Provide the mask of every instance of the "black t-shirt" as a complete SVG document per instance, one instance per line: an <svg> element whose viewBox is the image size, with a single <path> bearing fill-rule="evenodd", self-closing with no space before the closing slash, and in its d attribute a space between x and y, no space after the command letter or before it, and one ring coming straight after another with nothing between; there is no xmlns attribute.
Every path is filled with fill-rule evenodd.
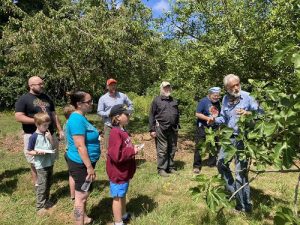
<svg viewBox="0 0 300 225"><path fill-rule="evenodd" d="M53 102L48 95L44 94L36 95L29 93L22 95L18 100L15 105L15 112L21 112L25 113L26 116L33 118L36 113L41 112L47 112L49 115L52 121L49 127L50 132L53 133L54 131L54 119L51 112L55 112L55 108ZM25 133L34 133L36 130L36 126L33 124L22 124L22 127Z"/></svg>

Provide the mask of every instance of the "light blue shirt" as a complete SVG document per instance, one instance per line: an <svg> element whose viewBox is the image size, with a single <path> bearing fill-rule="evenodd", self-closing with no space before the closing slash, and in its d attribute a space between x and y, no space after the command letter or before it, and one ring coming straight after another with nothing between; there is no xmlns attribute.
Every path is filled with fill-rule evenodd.
<svg viewBox="0 0 300 225"><path fill-rule="evenodd" d="M80 156L77 148L74 143L73 136L80 135L84 136L85 138L85 143L90 160L92 163L97 161L100 157L100 152L99 133L97 129L82 115L78 113L74 112L70 115L70 116L67 122L66 127L67 137L66 137L68 142L67 147L68 145L67 155L69 159L77 163L81 163L82 164L83 162Z"/></svg>
<svg viewBox="0 0 300 225"><path fill-rule="evenodd" d="M28 147L28 151L37 150L53 150L53 148L48 138L43 134L34 132L30 137L29 140ZM49 153L47 153L43 155L34 155L34 165L36 169L40 169L52 166L54 164L55 158L55 154Z"/></svg>
<svg viewBox="0 0 300 225"><path fill-rule="evenodd" d="M215 122L218 124L225 124L230 128L234 130L233 134L237 135L239 132L237 124L239 117L240 117L236 112L237 109L243 109L247 111L256 111L260 113L263 113L263 111L259 106L257 102L255 101L253 97L251 97L249 93L244 91L241 91L240 101L235 104L230 104L229 101L229 96L225 95L223 99L222 104L220 116L216 118Z"/></svg>
<svg viewBox="0 0 300 225"><path fill-rule="evenodd" d="M110 96L110 94L108 91L107 93L100 97L98 103L97 114L102 117L102 119L105 125L110 126L111 126L111 120L109 116L111 108L115 105L119 104L123 104L127 105L129 111L133 112L133 105L131 100L124 94L120 92L116 92L116 96L114 97Z"/></svg>

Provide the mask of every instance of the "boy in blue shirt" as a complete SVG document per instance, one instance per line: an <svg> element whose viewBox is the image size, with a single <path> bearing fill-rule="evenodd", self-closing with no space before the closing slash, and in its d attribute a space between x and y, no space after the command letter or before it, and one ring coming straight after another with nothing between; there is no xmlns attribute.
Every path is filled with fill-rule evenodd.
<svg viewBox="0 0 300 225"><path fill-rule="evenodd" d="M28 154L34 156L34 165L37 171L36 201L37 199L36 205L38 214L41 215L43 214L54 205L49 201L51 181L53 172L53 166L55 159L55 151L53 148L53 140L51 134L48 129L51 122L51 120L48 114L43 112L41 112L34 115L35 124L37 128L35 132L31 136L29 139L28 148Z"/></svg>

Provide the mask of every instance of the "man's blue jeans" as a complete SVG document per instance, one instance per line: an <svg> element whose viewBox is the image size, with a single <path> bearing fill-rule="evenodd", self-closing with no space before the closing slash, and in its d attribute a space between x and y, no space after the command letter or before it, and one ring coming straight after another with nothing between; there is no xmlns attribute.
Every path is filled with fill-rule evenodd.
<svg viewBox="0 0 300 225"><path fill-rule="evenodd" d="M241 160L238 153L233 157L235 164L235 181L232 175L229 165L232 159L226 163L224 161L226 153L222 147L218 156L218 160L217 164L219 173L221 174L225 181L227 190L232 194L242 186L248 182L248 174L247 170L248 162L247 160ZM250 211L252 207L250 200L250 187L248 183L246 186L239 191L236 195L236 203L237 201L236 209L244 211ZM244 149L244 145L242 141L236 141L235 139L231 139L232 144L238 149L240 150Z"/></svg>

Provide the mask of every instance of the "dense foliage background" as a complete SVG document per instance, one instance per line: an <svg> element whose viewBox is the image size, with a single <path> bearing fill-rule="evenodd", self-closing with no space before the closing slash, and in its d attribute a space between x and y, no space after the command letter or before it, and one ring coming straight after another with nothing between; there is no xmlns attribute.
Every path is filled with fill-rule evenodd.
<svg viewBox="0 0 300 225"><path fill-rule="evenodd" d="M251 79L277 82L291 93L295 78L292 65L282 61L276 65L271 64L275 53L286 45L299 43L299 4L296 0L252 1L211 0L207 1L194 1L178 0L173 2L172 9L162 18L154 19L151 11L139 0L124 0L120 6L113 1L101 0L71 1L64 0L20 1L0 0L0 50L0 83L1 108L11 108L19 95L25 92L27 77L38 74L46 79L46 91L61 105L66 101L65 92L77 88L88 89L97 99L105 90L105 80L112 76L119 80L119 89L125 92L132 92L138 95L156 95L159 81L166 79L173 83L176 97L180 99L183 113L188 118L194 117L195 100L205 95L208 88L213 85L222 86L222 77L228 73L235 73L240 76L245 89L251 90L246 80Z"/></svg>
<svg viewBox="0 0 300 225"><path fill-rule="evenodd" d="M150 102L157 93L159 84L163 79L172 82L175 97L180 100L182 124L193 124L196 101L205 95L210 86L221 86L224 75L234 73L240 76L244 90L251 91L265 110L265 114L259 118L253 116L241 119L239 127L249 135L239 137L245 141L244 157L251 158L257 175L264 172L268 166L273 166L280 172L295 166L300 171L297 161L299 157L300 95L300 5L298 0L183 0L171 1L172 9L160 18L154 18L152 12L139 0L124 0L119 4L112 0L83 0L79 1L57 0L36 0L22 1L0 0L0 109L12 109L17 98L26 91L28 76L39 75L45 79L47 93L55 99L57 105L66 104L66 92L75 89L84 89L93 94L96 101L105 91L105 80L114 76L118 81L119 89L127 93L135 103L136 114L142 121L146 121ZM199 177L199 186L192 190L198 194L206 190L206 200L210 208L214 210L229 203L223 192L223 185L218 178ZM295 210L283 209L275 214L276 224L282 224L286 222L298 224L297 196L300 177L295 192ZM221 143L232 156L237 151L227 144L232 131L226 129L220 130ZM206 145L214 144L214 133L209 133Z"/></svg>

